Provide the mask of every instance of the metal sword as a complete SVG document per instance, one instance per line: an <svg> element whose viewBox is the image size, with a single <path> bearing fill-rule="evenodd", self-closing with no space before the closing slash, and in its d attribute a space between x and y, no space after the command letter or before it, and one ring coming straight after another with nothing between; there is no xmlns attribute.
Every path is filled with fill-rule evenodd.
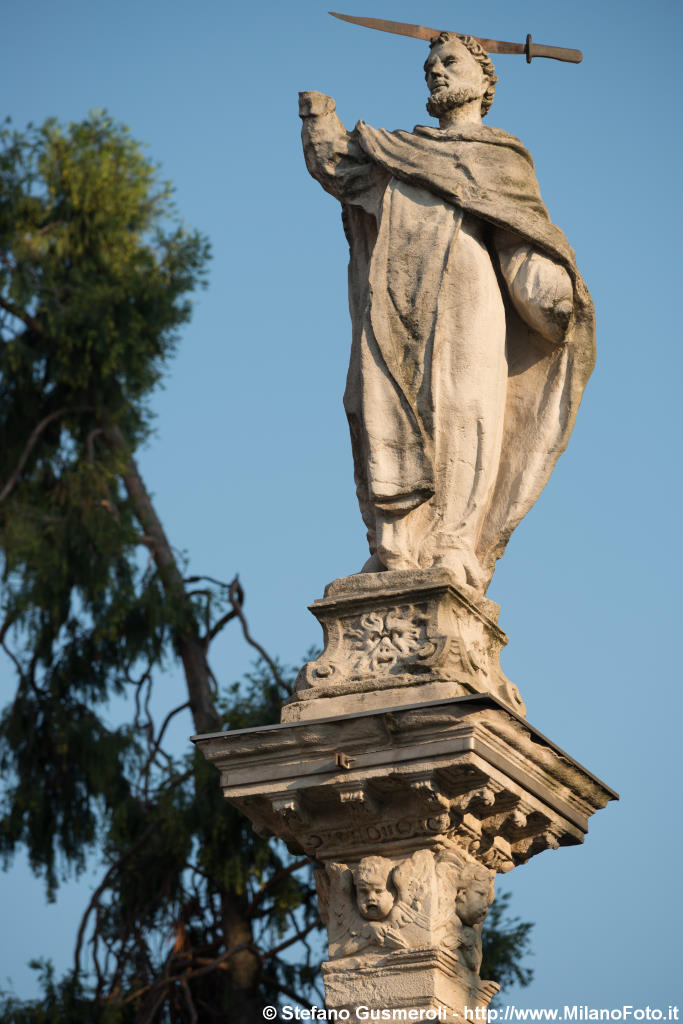
<svg viewBox="0 0 683 1024"><path fill-rule="evenodd" d="M531 35L527 34L525 43L516 43L477 37L471 37L478 41L487 52L498 53L524 54L528 64L535 57L544 57L572 63L581 63L583 55L580 50L564 48L533 43ZM403 35L428 41L439 35L442 30L423 26L397 22L381 19L357 17L334 12L327 12L337 18L355 24L381 31Z"/></svg>

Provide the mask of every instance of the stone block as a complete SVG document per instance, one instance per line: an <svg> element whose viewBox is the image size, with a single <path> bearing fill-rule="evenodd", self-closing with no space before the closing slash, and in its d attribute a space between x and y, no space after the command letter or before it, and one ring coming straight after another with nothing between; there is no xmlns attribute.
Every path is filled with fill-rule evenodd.
<svg viewBox="0 0 683 1024"><path fill-rule="evenodd" d="M304 666L296 680L295 693L282 709L282 722L287 722L478 693L491 693L522 715L526 711L518 689L505 676L500 666L500 653L508 638L497 625L499 606L458 582L448 568L361 574L339 579L327 586L324 597L309 607L323 627L324 649L320 657Z"/></svg>

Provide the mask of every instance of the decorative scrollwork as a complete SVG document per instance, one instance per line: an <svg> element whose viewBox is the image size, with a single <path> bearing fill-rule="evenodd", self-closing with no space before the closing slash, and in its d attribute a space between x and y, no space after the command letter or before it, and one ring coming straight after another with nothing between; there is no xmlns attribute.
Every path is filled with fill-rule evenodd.
<svg viewBox="0 0 683 1024"><path fill-rule="evenodd" d="M392 607L385 612L373 611L363 614L354 625L348 624L345 628L345 636L350 642L350 648L358 653L353 664L353 670L357 672L378 673L387 672L406 659L429 658L435 653L436 645L427 635L428 616L413 606Z"/></svg>

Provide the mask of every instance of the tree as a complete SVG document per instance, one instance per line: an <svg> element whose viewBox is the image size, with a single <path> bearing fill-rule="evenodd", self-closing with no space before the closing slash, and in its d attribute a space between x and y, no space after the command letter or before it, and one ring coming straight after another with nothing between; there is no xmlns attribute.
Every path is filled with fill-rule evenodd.
<svg viewBox="0 0 683 1024"><path fill-rule="evenodd" d="M256 836L246 820L222 801L214 771L193 754L165 749L168 724L189 709L196 733L274 722L293 679L250 637L241 583L189 575L170 544L134 459L150 432L149 398L174 351L179 329L190 317L190 293L204 283L209 247L203 236L179 226L169 186L123 127L101 112L65 128L52 121L23 133L2 131L0 154L0 542L3 588L0 610L0 641L15 675L15 694L0 718L0 764L6 785L0 820L0 851L7 860L21 844L54 897L60 863L78 872L98 849L105 871L86 909L76 940L73 970L60 982L44 967L42 999L23 1004L8 996L3 1007L4 1021L173 1022L223 1020L252 1024L265 1004L282 998L305 1001L316 985L319 923L308 861ZM262 659L246 682L220 691L209 662L210 644L233 621ZM182 664L188 699L155 722L150 709L155 681L175 660ZM115 724L106 717L111 696L128 697L130 720Z"/></svg>
<svg viewBox="0 0 683 1024"><path fill-rule="evenodd" d="M317 921L307 880L298 883L287 852L258 839L238 815L223 806L213 772L189 757L175 758L162 747L168 721L189 706L196 732L219 730L227 718L233 726L274 719L277 691L288 689L274 665L270 684L261 682L240 708L236 695L221 707L208 659L210 643L231 619L243 619L241 586L185 579L134 461L134 453L150 432L149 400L190 312L189 293L203 281L209 246L201 236L177 225L169 187L124 128L102 113L65 129L51 121L22 135L5 131L0 159L0 543L4 559L0 641L16 669L17 693L1 719L2 775L9 780L0 828L0 850L9 856L21 842L54 893L57 858L79 870L96 843L104 850L107 869L78 936L72 989L79 999L83 949L87 942L96 979L93 996L103 1007L121 1003L120 1017L180 1013L203 1001L221 1011L230 1002L235 1020L252 1021L264 998L293 974L272 947L284 941L290 913L298 913L296 932L305 932ZM156 727L149 710L154 677L174 656L183 666L189 699ZM133 720L115 727L106 721L105 704L112 695L130 693ZM157 948L162 934L174 935L174 949ZM180 985L170 981L192 970Z"/></svg>

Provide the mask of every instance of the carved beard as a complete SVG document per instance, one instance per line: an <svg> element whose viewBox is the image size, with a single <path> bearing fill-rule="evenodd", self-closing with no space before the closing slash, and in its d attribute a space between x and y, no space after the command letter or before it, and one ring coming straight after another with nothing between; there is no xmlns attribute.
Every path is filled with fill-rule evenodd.
<svg viewBox="0 0 683 1024"><path fill-rule="evenodd" d="M432 117L440 118L450 111L473 100L481 99L481 93L472 87L465 86L454 90L441 89L429 96L426 106L428 112Z"/></svg>

